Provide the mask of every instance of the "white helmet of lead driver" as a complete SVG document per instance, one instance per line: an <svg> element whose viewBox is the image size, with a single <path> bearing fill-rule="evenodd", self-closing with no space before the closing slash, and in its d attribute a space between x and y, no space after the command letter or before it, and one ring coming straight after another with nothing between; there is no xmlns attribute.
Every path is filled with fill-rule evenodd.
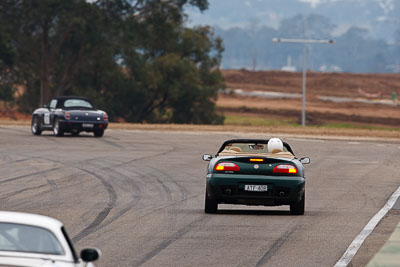
<svg viewBox="0 0 400 267"><path fill-rule="evenodd" d="M276 138L271 138L268 142L267 146L269 154L270 153L271 153L283 151L283 144L281 140L282 139Z"/></svg>

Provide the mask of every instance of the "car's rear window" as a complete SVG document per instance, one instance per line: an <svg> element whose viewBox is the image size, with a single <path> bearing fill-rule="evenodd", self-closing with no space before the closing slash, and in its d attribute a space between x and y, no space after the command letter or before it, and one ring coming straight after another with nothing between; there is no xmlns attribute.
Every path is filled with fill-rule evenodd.
<svg viewBox="0 0 400 267"><path fill-rule="evenodd" d="M260 153L268 153L268 151L267 144L263 143L228 143L221 152L231 151L247 153L255 154ZM284 152L288 152L287 148L284 145L283 150Z"/></svg>
<svg viewBox="0 0 400 267"><path fill-rule="evenodd" d="M68 99L64 101L64 107L67 108L79 107L88 108L93 108L90 102L87 101L83 99Z"/></svg>
<svg viewBox="0 0 400 267"><path fill-rule="evenodd" d="M44 228L21 224L9 223L0 223L0 251L13 251L18 252L37 253L41 254L64 255L64 252L61 245L58 240L52 232Z"/></svg>

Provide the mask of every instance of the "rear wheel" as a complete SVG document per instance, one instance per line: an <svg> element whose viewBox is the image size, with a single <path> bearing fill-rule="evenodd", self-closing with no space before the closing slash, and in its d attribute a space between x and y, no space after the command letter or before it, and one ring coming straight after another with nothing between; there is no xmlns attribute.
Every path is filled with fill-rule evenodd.
<svg viewBox="0 0 400 267"><path fill-rule="evenodd" d="M204 209L205 213L210 213L212 214L217 213L218 207L218 202L215 200L209 198L208 195L207 191L206 190L205 199L205 207Z"/></svg>
<svg viewBox="0 0 400 267"><path fill-rule="evenodd" d="M31 126L31 130L33 135L40 135L42 131L41 127L41 123L39 121L38 117L35 115L32 119Z"/></svg>
<svg viewBox="0 0 400 267"><path fill-rule="evenodd" d="M95 130L94 132L94 136L97 137L102 137L104 134L104 130L102 129L100 130Z"/></svg>
<svg viewBox="0 0 400 267"><path fill-rule="evenodd" d="M304 192L301 199L298 201L294 203L290 204L290 211L292 215L304 215L305 209L305 192Z"/></svg>
<svg viewBox="0 0 400 267"><path fill-rule="evenodd" d="M59 120L60 119L56 118L54 119L53 128L53 132L55 136L63 136L64 132L61 130Z"/></svg>

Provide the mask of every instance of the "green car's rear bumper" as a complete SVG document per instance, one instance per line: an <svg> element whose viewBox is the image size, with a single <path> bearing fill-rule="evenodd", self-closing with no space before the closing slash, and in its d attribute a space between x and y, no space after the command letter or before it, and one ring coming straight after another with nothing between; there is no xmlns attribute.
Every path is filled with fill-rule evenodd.
<svg viewBox="0 0 400 267"><path fill-rule="evenodd" d="M257 175L209 174L207 177L207 193L209 198L217 200L218 203L233 204L256 205L274 206L281 205L288 205L300 200L305 190L305 180L303 177L289 176L267 176ZM250 192L244 190L245 185L267 185L268 190L264 192Z"/></svg>

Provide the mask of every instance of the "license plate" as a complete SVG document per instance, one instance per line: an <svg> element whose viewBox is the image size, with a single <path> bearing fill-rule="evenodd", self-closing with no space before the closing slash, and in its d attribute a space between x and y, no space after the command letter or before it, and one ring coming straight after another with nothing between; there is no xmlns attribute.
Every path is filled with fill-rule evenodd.
<svg viewBox="0 0 400 267"><path fill-rule="evenodd" d="M267 185L245 185L245 191L251 191L260 192L264 192L268 190L267 187Z"/></svg>
<svg viewBox="0 0 400 267"><path fill-rule="evenodd" d="M82 126L84 128L93 128L94 125L93 124L89 124L83 123Z"/></svg>

